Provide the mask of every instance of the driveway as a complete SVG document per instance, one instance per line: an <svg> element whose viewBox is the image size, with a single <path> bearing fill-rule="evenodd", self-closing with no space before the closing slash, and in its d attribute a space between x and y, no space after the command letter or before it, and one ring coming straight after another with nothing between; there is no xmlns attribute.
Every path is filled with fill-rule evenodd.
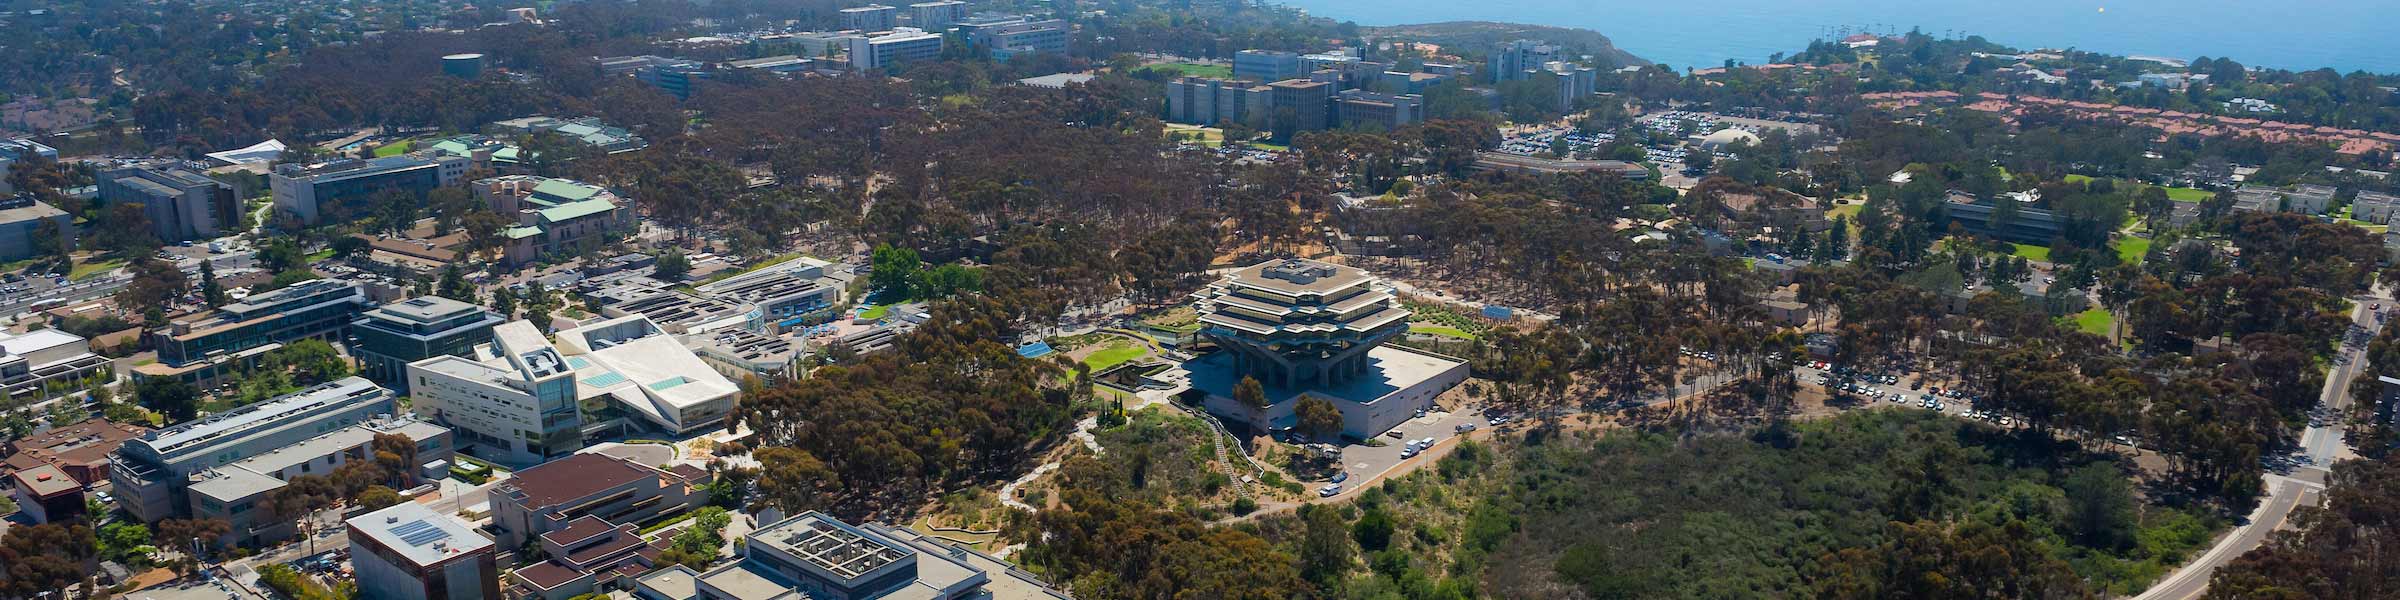
<svg viewBox="0 0 2400 600"><path fill-rule="evenodd" d="M1335 497L1353 494L1365 484L1376 480L1399 467L1434 460L1433 453L1425 453L1406 458L1402 457L1407 441L1431 438L1439 445L1447 445L1457 434L1455 427L1471 423L1480 427L1489 427L1480 410L1467 409L1454 412L1431 412L1422 417L1413 418L1392 429L1401 437L1377 436L1380 446L1355 443L1343 447L1342 469L1349 474L1343 492ZM1322 486L1324 481L1311 482L1311 492Z"/></svg>

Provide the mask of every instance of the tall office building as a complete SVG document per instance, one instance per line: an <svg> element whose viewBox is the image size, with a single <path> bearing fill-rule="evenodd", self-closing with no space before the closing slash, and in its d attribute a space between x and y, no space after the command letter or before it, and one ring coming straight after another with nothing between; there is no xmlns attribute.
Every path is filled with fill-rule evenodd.
<svg viewBox="0 0 2400 600"><path fill-rule="evenodd" d="M1540 68L1546 63L1563 59L1562 51L1559 47L1535 40L1516 40L1501 44L1487 59L1488 68L1495 82L1522 80L1530 76L1529 72Z"/></svg>
<svg viewBox="0 0 2400 600"><path fill-rule="evenodd" d="M864 32L878 32L892 30L897 24L898 10L892 6L877 4L870 4L863 6L848 8L839 10L842 28Z"/></svg>
<svg viewBox="0 0 2400 600"><path fill-rule="evenodd" d="M939 31L966 18L969 4L960 0L939 0L932 2L913 3L909 6L912 26L929 31Z"/></svg>
<svg viewBox="0 0 2400 600"><path fill-rule="evenodd" d="M1051 19L1008 23L976 28L968 37L975 48L987 53L996 60L1007 60L1019 54L1036 53L1062 53L1068 50L1071 25L1062 20Z"/></svg>
<svg viewBox="0 0 2400 600"><path fill-rule="evenodd" d="M849 58L853 70L865 71L889 67L910 62L935 59L939 56L944 43L944 36L913 28L901 27L883 35L850 37Z"/></svg>
<svg viewBox="0 0 2400 600"><path fill-rule="evenodd" d="M143 204L155 235L162 241L170 243L193 239L204 239L219 236L221 230L229 230L240 220L239 207L233 186L210 178L193 168L179 164L155 164L109 170L98 179L98 198L109 204L132 202Z"/></svg>
<svg viewBox="0 0 2400 600"><path fill-rule="evenodd" d="M360 596L367 600L501 600L495 544L464 521L413 502L405 502L351 518L345 522Z"/></svg>
<svg viewBox="0 0 2400 600"><path fill-rule="evenodd" d="M374 196L386 190L399 190L420 196L438 187L456 182L467 170L471 159L464 157L422 157L402 155L369 159L340 159L312 165L288 164L278 166L270 176L270 185L277 210L296 219L303 225L353 221L372 213Z"/></svg>
<svg viewBox="0 0 2400 600"><path fill-rule="evenodd" d="M364 313L351 322L349 350L361 363L360 374L401 394L408 394L407 364L435 356L466 356L472 354L475 346L492 341L492 328L505 320L502 316L482 307L439 296L424 296L388 304Z"/></svg>
<svg viewBox="0 0 2400 600"><path fill-rule="evenodd" d="M73 217L64 211L37 200L30 193L10 194L0 191L0 261L14 261L32 257L43 250L34 243L45 222L54 224L65 242L71 243L77 232L73 224Z"/></svg>
<svg viewBox="0 0 2400 600"><path fill-rule="evenodd" d="M1278 81L1300 76L1305 73L1301 59L1298 53L1261 50L1241 50L1234 57L1233 76L1238 79L1258 81Z"/></svg>
<svg viewBox="0 0 2400 600"><path fill-rule="evenodd" d="M1421 121L1423 117L1422 97L1417 95L1369 92L1362 90L1346 90L1339 93L1335 102L1335 112L1339 125L1344 128L1365 128L1389 130Z"/></svg>
<svg viewBox="0 0 2400 600"><path fill-rule="evenodd" d="M1322 130L1328 128L1330 107L1335 83L1302 79L1293 79L1269 83L1271 103L1267 121L1270 127L1279 132L1287 130L1294 132Z"/></svg>
<svg viewBox="0 0 2400 600"><path fill-rule="evenodd" d="M462 450L484 459L512 466L528 466L573 453L583 447L581 411L577 404L576 368L527 321L513 321L493 327L491 342L476 347L470 356L437 355L408 365L413 412L453 429Z"/></svg>

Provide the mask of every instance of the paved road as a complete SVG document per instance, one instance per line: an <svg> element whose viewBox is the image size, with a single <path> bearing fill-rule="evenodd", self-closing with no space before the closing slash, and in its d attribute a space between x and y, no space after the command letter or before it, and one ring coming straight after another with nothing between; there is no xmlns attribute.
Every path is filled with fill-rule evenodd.
<svg viewBox="0 0 2400 600"><path fill-rule="evenodd" d="M2347 451L2338 426L2340 418L2313 420L2301 439L2300 445L2311 465L2296 471L2292 477L2267 475L2268 495L2247 521L2237 527L2201 556L2133 598L2137 600L2188 600L2203 595L2215 570L2261 544L2271 532L2281 526L2294 508L2304 501L2314 505L2320 498L2326 468ZM2349 405L2348 386L2364 361L2363 346L2345 345L2340 353L2346 358L2331 370L2321 391L2320 404L2338 416ZM2376 296L2363 296L2352 299L2357 303L2352 312L2353 323L2374 332L2377 320L2368 306L2391 300Z"/></svg>

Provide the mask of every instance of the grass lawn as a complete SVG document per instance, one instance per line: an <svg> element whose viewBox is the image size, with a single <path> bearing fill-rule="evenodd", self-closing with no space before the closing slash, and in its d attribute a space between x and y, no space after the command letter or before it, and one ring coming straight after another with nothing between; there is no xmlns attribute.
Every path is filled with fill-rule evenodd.
<svg viewBox="0 0 2400 600"><path fill-rule="evenodd" d="M1409 330L1413 333L1421 333L1466 340L1475 340L1478 336L1458 328L1428 323L1410 323Z"/></svg>
<svg viewBox="0 0 2400 600"><path fill-rule="evenodd" d="M2100 336L2105 337L2109 335L2115 320L2114 315L2103 308L2095 307L2074 315L2073 319L2078 330Z"/></svg>
<svg viewBox="0 0 2400 600"><path fill-rule="evenodd" d="M1090 367L1091 371L1096 373L1148 354L1148 349L1130 342L1121 341L1113 343L1108 347L1086 356L1082 362Z"/></svg>
<svg viewBox="0 0 2400 600"><path fill-rule="evenodd" d="M1174 72L1182 76L1189 76L1209 78L1232 78L1232 70L1230 66L1187 63L1163 63L1159 64L1148 65L1142 68Z"/></svg>
<svg viewBox="0 0 2400 600"><path fill-rule="evenodd" d="M2063 177L2063 180L2068 183L2081 184L2089 183L2095 179L2093 177L2077 174L2070 174Z"/></svg>
<svg viewBox="0 0 2400 600"><path fill-rule="evenodd" d="M2127 237L2118 240L2112 244L2120 258L2121 262L2129 264L2139 264L2148 251L2152 244L2152 240L2147 238Z"/></svg>
<svg viewBox="0 0 2400 600"><path fill-rule="evenodd" d="M2048 262L2050 258L2050 247L2022 244L2012 244L2015 256L2020 256L2032 261Z"/></svg>
<svg viewBox="0 0 2400 600"><path fill-rule="evenodd" d="M1287 145L1276 144L1265 142L1251 142L1250 146L1255 149L1280 152L1289 152L1291 148Z"/></svg>
<svg viewBox="0 0 2400 600"><path fill-rule="evenodd" d="M82 281L125 266L129 262L121 258L111 258L111 259L94 262L82 262L74 265L68 275L71 281Z"/></svg>
<svg viewBox="0 0 2400 600"><path fill-rule="evenodd" d="M861 313L859 317L870 320L880 319L887 315L890 309L890 304L874 306Z"/></svg>
<svg viewBox="0 0 2400 600"><path fill-rule="evenodd" d="M413 147L413 140L405 140L377 147L373 152L373 156L378 157L387 157L399 155L410 151Z"/></svg>
<svg viewBox="0 0 2400 600"><path fill-rule="evenodd" d="M2179 202L2198 203L2212 198L2215 194L2209 191L2191 188L2177 187L2164 187L2170 200Z"/></svg>

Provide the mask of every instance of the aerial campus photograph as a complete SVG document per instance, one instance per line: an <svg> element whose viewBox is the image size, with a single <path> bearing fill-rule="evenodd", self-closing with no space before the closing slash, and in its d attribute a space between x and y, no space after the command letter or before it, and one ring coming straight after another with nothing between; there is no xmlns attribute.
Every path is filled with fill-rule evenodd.
<svg viewBox="0 0 2400 600"><path fill-rule="evenodd" d="M1092 600L1867 599L2400 600L2400 30L2389 1L1489 0L0 0L0 600Z"/></svg>

